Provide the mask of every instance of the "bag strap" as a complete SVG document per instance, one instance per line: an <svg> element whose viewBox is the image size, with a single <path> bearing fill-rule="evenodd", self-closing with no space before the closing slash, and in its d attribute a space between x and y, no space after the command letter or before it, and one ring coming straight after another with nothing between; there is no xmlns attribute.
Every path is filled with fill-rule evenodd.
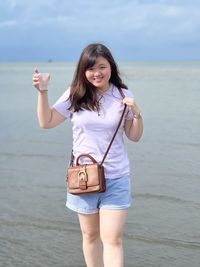
<svg viewBox="0 0 200 267"><path fill-rule="evenodd" d="M123 111L120 118L119 122L115 131L111 140L109 144L102 160L100 164L100 166L102 166L109 151L114 140L119 129L123 119L127 106L125 103ZM125 97L125 96L121 88L120 87L119 91L123 98Z"/></svg>

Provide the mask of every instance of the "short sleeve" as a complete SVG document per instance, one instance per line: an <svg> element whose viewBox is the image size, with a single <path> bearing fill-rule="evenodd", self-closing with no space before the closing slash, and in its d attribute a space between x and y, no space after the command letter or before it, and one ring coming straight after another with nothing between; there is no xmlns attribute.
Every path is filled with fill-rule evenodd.
<svg viewBox="0 0 200 267"><path fill-rule="evenodd" d="M126 114L125 115L125 119L128 120L133 120L134 119L134 115L131 109L127 108ZM124 93L126 97L134 98L133 93L129 90L125 90L124 88L123 93Z"/></svg>
<svg viewBox="0 0 200 267"><path fill-rule="evenodd" d="M69 99L70 92L70 88L68 89L67 89L55 103L52 107L59 113L66 118L70 118L72 114L72 111L69 110L69 108L71 105L71 103Z"/></svg>

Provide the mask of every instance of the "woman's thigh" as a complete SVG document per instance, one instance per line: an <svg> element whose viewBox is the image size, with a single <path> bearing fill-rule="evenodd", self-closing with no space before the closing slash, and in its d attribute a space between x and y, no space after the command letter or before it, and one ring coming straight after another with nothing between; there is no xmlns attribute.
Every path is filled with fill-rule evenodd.
<svg viewBox="0 0 200 267"><path fill-rule="evenodd" d="M127 214L127 209L114 210L110 209L101 209L100 212L100 234L102 241L115 242L120 239L122 238L124 226L126 220Z"/></svg>
<svg viewBox="0 0 200 267"><path fill-rule="evenodd" d="M94 239L98 237L100 232L99 229L99 213L94 213L96 214L78 214L80 226L82 233L83 237L84 237L90 240Z"/></svg>

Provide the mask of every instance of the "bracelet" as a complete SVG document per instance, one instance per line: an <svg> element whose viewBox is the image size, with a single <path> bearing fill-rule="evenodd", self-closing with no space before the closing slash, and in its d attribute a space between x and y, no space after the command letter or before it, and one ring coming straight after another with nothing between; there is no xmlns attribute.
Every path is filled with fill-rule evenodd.
<svg viewBox="0 0 200 267"><path fill-rule="evenodd" d="M48 89L43 89L41 90L40 88L40 93L44 93L48 91Z"/></svg>
<svg viewBox="0 0 200 267"><path fill-rule="evenodd" d="M142 118L141 113L140 111L138 115L133 114L135 115L133 115L134 119L141 119Z"/></svg>

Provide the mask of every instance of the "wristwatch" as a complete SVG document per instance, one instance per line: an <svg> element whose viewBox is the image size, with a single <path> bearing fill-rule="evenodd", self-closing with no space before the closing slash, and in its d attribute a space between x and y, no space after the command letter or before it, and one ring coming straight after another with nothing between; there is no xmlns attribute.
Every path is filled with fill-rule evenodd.
<svg viewBox="0 0 200 267"><path fill-rule="evenodd" d="M134 119L141 119L142 117L141 113L140 111L138 115L133 114L135 115L133 115Z"/></svg>

